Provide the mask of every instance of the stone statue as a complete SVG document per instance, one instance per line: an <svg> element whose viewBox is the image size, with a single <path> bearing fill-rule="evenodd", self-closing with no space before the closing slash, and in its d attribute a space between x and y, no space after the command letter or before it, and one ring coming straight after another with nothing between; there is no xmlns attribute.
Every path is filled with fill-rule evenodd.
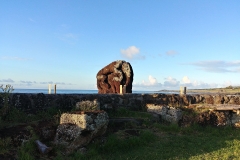
<svg viewBox="0 0 240 160"><path fill-rule="evenodd" d="M97 77L97 82L98 92L99 94L112 93L120 93L120 85L122 85L125 90L123 91L126 93L132 93L132 89L133 75L133 70L130 64L130 63L127 62L123 60L118 60L111 63L100 70L97 74L96 79Z"/></svg>

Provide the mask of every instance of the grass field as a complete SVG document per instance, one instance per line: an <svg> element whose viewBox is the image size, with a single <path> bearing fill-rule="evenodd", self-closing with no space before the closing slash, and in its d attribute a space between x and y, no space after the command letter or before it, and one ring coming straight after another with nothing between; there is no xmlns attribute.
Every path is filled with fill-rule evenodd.
<svg viewBox="0 0 240 160"><path fill-rule="evenodd" d="M219 129L213 128L197 128L180 129L174 126L170 126L154 125L155 129L151 128L151 129L142 131L140 136L136 137L120 138L115 135L110 136L107 141L104 145L100 145L99 143L90 145L88 153L84 156L80 154L81 159L207 159L239 159L240 155L239 151L240 147L239 134L239 130L235 130L228 128L224 128ZM79 153L74 153L70 159L77 159Z"/></svg>
<svg viewBox="0 0 240 160"><path fill-rule="evenodd" d="M225 88L215 88L213 89L189 89L188 92L193 93L204 93L217 94L215 93L220 94L233 94L240 93L240 88L231 89Z"/></svg>
<svg viewBox="0 0 240 160"><path fill-rule="evenodd" d="M33 160L37 159L48 160L63 160L67 159L71 160L86 159L96 160L129 159L154 159L152 160L159 159L203 159L207 160L212 159L240 159L240 129L231 127L223 127L201 126L194 124L188 127L180 127L176 124L169 124L163 121L157 122L153 122L151 114L143 112L130 111L126 109L121 109L117 111L108 113L110 118L114 118L125 117L142 119L144 121L140 126L130 122L125 124L123 128L116 126L113 124L109 124L107 132L104 136L98 138L85 147L86 153L79 150L69 155L64 155L64 148L60 146L54 146L50 141L45 144L54 148L48 155L43 155L38 152L36 145L34 141L40 138L34 127L37 123L38 120L50 119L56 120L56 117L59 117L60 111L51 109L53 110L38 113L36 116L32 115L29 120L22 112L22 116L17 116L21 113L15 110L5 122L2 121L2 131L10 127L19 126L17 123L21 123L21 125L26 124L24 129L30 132L31 138L27 141L15 147L10 135L5 137L1 136L0 141L0 159L9 158L13 158L21 160ZM17 133L17 129L12 131Z"/></svg>
<svg viewBox="0 0 240 160"><path fill-rule="evenodd" d="M191 93L196 94L240 94L240 87L234 87L228 86L230 87L222 88L217 88L201 89L188 89L187 87L187 94L193 94ZM180 91L178 90L162 90L160 91L167 92L175 92L180 93Z"/></svg>
<svg viewBox="0 0 240 160"><path fill-rule="evenodd" d="M175 124L157 123L151 123L146 116L141 115L141 117L146 117L143 126L134 126L129 125L123 130L118 131L109 135L104 143L98 141L89 145L87 153L84 155L78 152L71 155L70 159L115 159L207 159L240 159L240 130L236 128L226 127L219 128L208 126L203 127L195 124L189 127L182 128ZM139 135L133 135L126 132L129 129L139 133ZM131 115L131 111L127 111L125 116ZM65 158L57 157L61 160Z"/></svg>

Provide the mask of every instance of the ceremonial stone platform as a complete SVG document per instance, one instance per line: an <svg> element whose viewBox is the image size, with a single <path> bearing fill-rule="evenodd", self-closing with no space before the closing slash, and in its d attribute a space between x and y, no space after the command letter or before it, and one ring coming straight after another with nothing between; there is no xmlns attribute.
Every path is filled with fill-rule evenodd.
<svg viewBox="0 0 240 160"><path fill-rule="evenodd" d="M215 95L205 94L201 95L197 94L189 95L167 94L45 94L41 93L37 94L15 93L10 94L8 102L10 106L15 107L23 111L28 112L35 112L39 110L46 109L52 107L70 109L76 106L76 104L82 101L93 101L102 110L112 109L120 107L124 107L133 110L147 110L147 104L166 105L173 107L178 107L187 106L195 104L210 105L221 105L220 109L221 108L226 108L230 105L240 105L240 95L220 95L222 94ZM0 96L0 109L4 103ZM235 106L233 109L235 110Z"/></svg>

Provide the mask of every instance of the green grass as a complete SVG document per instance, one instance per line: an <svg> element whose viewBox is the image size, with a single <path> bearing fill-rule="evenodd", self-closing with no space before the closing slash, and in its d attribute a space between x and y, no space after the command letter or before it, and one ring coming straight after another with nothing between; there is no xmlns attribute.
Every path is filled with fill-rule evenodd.
<svg viewBox="0 0 240 160"><path fill-rule="evenodd" d="M148 113L132 111L122 108L122 109L109 113L109 118L118 117L124 117L141 118L145 121L142 126L126 125L125 129L114 132L110 132L105 135L104 141L97 139L88 145L86 154L82 154L79 150L69 155L62 154L64 151L64 147L52 146L54 154L53 153L50 159L61 160L69 159L70 160L79 160L77 159L86 160L90 159L93 160L118 160L135 159L139 160L150 159L159 159L176 160L187 159L194 160L203 159L207 160L216 159L221 159L225 160L234 159L240 159L240 129L230 127L215 127L207 126L203 127L193 123L193 124L188 127L180 127L176 124L161 123L151 122L151 114ZM29 125L28 129L31 133L32 136L30 140L18 148L18 159L30 160L33 159L49 159L48 155L41 155L39 154L34 141L40 138L35 133L33 129ZM7 154L11 153L11 141L8 139L0 139L0 154ZM50 118L57 113L56 110L49 110L37 114L35 118ZM129 129L138 131L139 135L132 135L126 132Z"/></svg>
<svg viewBox="0 0 240 160"><path fill-rule="evenodd" d="M72 154L70 159L116 159L123 156L124 153L125 156L131 156L132 152L134 152L138 150L152 142L156 139L156 135L149 131L142 131L139 136L125 137L126 138L120 137L114 134L109 136L107 139L106 143L102 144L101 143L101 142L94 143L89 146L89 149L86 155L83 155L79 152Z"/></svg>
<svg viewBox="0 0 240 160"><path fill-rule="evenodd" d="M11 142L11 138L9 137L7 138L3 138L5 139L0 138L0 155L9 154L10 152L9 151L11 148L11 144L12 146Z"/></svg>
<svg viewBox="0 0 240 160"><path fill-rule="evenodd" d="M89 159L94 160L105 159L109 160L114 159L144 159L183 159L240 159L240 129L230 127L220 127L220 128L208 126L203 127L196 124L194 124L189 127L180 127L176 124L158 123L151 123L147 122L148 126L144 128L140 129L140 136L124 136L124 131L119 131L108 136L105 143L94 143L87 146L88 151L84 155L79 152L76 152L69 156L68 159ZM110 117L130 117L143 118L146 120L150 119L149 115L141 112L135 112L124 109L120 109L114 113L110 113Z"/></svg>
<svg viewBox="0 0 240 160"><path fill-rule="evenodd" d="M228 88L214 88L210 89L190 89L186 92L191 92L200 93L198 94L203 93L213 93L211 94L218 93L231 94L240 93L240 88L236 88L232 89Z"/></svg>
<svg viewBox="0 0 240 160"><path fill-rule="evenodd" d="M130 110L125 108L119 108L118 110L110 111L109 110L108 114L110 118L113 117L128 117L137 118L141 118L146 119L151 118L151 114L147 113L148 112L133 111Z"/></svg>
<svg viewBox="0 0 240 160"><path fill-rule="evenodd" d="M35 140L39 139L39 138L35 133L32 127L30 126L27 127L27 128L30 132L32 136L31 137L29 140L21 145L18 151L18 159L21 160L33 160L35 159L34 154L35 156L37 152L36 143L35 145Z"/></svg>
<svg viewBox="0 0 240 160"><path fill-rule="evenodd" d="M178 128L175 126L169 125L155 124L154 127L148 130L144 130L138 137L129 137L125 139L121 139L114 134L108 137L106 144L97 143L89 145L87 154L83 155L79 152L72 154L69 159L127 159L207 159L239 159L240 155L239 148L240 150L240 130L228 127L223 128L219 128L205 127L195 126L188 128L189 132L184 132L187 128Z"/></svg>
<svg viewBox="0 0 240 160"><path fill-rule="evenodd" d="M24 123L30 123L38 121L45 120L55 119L56 121L56 123L58 123L60 116L63 111L62 111L58 109L53 107L43 111L39 111L35 114L28 114L22 111L17 109L14 107L12 107L9 111L9 112L7 116L3 121L0 116L0 129L4 127L7 127L16 125Z"/></svg>

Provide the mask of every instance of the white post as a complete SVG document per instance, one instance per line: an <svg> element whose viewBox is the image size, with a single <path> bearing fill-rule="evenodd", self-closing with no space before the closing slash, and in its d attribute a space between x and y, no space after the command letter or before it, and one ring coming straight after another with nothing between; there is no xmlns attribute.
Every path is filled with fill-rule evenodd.
<svg viewBox="0 0 240 160"><path fill-rule="evenodd" d="M184 94L183 93L183 88L184 87L180 86L180 95Z"/></svg>
<svg viewBox="0 0 240 160"><path fill-rule="evenodd" d="M122 94L122 85L120 85L120 94Z"/></svg>
<svg viewBox="0 0 240 160"><path fill-rule="evenodd" d="M186 94L187 87L180 86L180 95Z"/></svg>
<svg viewBox="0 0 240 160"><path fill-rule="evenodd" d="M49 84L48 89L48 93L51 94L51 84Z"/></svg>

